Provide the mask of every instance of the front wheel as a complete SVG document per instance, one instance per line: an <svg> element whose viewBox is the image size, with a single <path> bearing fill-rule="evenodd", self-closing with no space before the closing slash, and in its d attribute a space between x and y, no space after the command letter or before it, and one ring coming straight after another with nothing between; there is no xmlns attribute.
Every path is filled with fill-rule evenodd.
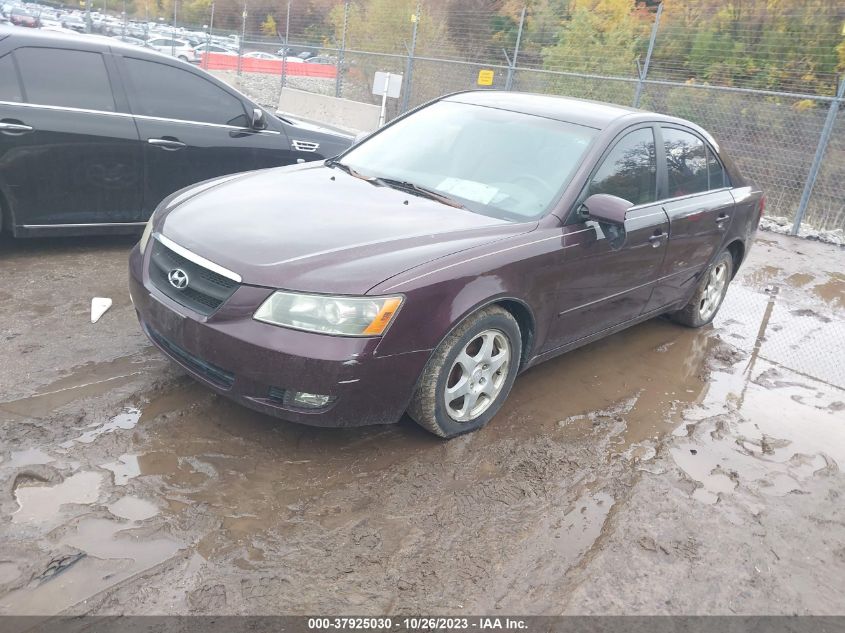
<svg viewBox="0 0 845 633"><path fill-rule="evenodd" d="M717 313L725 297L733 272L733 259L729 251L723 251L716 259L702 277L690 302L682 309L669 315L674 321L690 327L701 327L711 322Z"/></svg>
<svg viewBox="0 0 845 633"><path fill-rule="evenodd" d="M427 364L408 410L409 415L424 428L441 437L449 438L476 430L486 424L498 411L508 395L518 372L522 352L520 329L514 317L501 307L493 306L478 311L463 322L440 344Z"/></svg>

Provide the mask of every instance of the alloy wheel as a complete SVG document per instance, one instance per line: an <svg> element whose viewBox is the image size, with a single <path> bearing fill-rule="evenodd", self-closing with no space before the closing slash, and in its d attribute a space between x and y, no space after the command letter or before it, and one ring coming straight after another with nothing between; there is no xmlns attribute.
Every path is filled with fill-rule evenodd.
<svg viewBox="0 0 845 633"><path fill-rule="evenodd" d="M715 314L721 302L723 293L727 282L727 264L723 261L714 266L711 270L703 293L700 299L699 306L699 314L702 321L707 321Z"/></svg>
<svg viewBox="0 0 845 633"><path fill-rule="evenodd" d="M444 392L446 411L451 418L458 422L468 422L483 414L494 402L502 390L507 378L511 356L511 347L507 337L501 330L489 329L481 332L470 340L458 355L449 371Z"/></svg>

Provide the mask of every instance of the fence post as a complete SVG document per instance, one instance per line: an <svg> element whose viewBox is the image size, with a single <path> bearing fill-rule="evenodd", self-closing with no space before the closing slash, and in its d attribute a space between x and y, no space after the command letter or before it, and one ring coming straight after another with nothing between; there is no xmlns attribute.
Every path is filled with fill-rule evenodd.
<svg viewBox="0 0 845 633"><path fill-rule="evenodd" d="M210 19L207 31L206 46L205 54L202 57L203 62L203 66L207 71L209 60L209 50L213 28L214 17L215 7L215 3L211 2L211 8Z"/></svg>
<svg viewBox="0 0 845 633"><path fill-rule="evenodd" d="M242 29L241 36L239 40L238 51L237 75L241 77L242 71L243 42L245 38L245 34L247 13L247 5L245 0L244 2L242 16Z"/></svg>
<svg viewBox="0 0 845 633"><path fill-rule="evenodd" d="M339 99L342 95L342 76L346 44L350 4L350 0L345 0L344 5L344 12L343 27L341 45L338 56L336 75L335 97Z"/></svg>
<svg viewBox="0 0 845 633"><path fill-rule="evenodd" d="M831 137L839 107L845 96L845 76L840 82L836 95L830 106L820 137L814 157L802 194L791 231L791 235L798 235L801 223L806 212L813 189L818 176L825 153Z"/></svg>
<svg viewBox="0 0 845 633"><path fill-rule="evenodd" d="M647 76L650 63L658 31L660 20L664 6L662 1L658 6L649 41L645 62L639 73L633 104L633 107L638 108L640 103L642 93L644 86L644 82Z"/></svg>
<svg viewBox="0 0 845 633"><path fill-rule="evenodd" d="M289 53L289 28L290 22L291 0L288 0L286 14L285 37L283 50L284 52L283 56L281 80L280 90L283 90L286 85L287 63L287 57Z"/></svg>
<svg viewBox="0 0 845 633"><path fill-rule="evenodd" d="M515 46L513 57L509 64L506 81L505 89L509 91L512 90L514 76L520 48L521 40L523 33L527 7L523 6L521 13L520 21Z"/></svg>
<svg viewBox="0 0 845 633"><path fill-rule="evenodd" d="M418 2L415 13L412 17L412 24L413 22L411 44L408 50L408 55L404 80L404 88L402 94L401 108L400 112L404 113L408 110L410 102L414 65L414 59L418 30L418 25L421 18L421 3Z"/></svg>

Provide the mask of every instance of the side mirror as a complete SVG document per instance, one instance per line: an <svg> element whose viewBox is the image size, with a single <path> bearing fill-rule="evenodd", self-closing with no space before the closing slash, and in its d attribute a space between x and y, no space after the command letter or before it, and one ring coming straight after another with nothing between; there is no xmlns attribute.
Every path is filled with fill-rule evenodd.
<svg viewBox="0 0 845 633"><path fill-rule="evenodd" d="M250 125L251 129L256 130L262 130L266 128L267 124L263 110L259 108L254 108L252 111L252 115Z"/></svg>
<svg viewBox="0 0 845 633"><path fill-rule="evenodd" d="M369 136L371 134L368 132L360 132L354 136L353 145L357 145L358 144Z"/></svg>
<svg viewBox="0 0 845 633"><path fill-rule="evenodd" d="M588 217L593 220L613 225L624 225L627 211L634 206L630 201L608 194L592 194L582 204Z"/></svg>

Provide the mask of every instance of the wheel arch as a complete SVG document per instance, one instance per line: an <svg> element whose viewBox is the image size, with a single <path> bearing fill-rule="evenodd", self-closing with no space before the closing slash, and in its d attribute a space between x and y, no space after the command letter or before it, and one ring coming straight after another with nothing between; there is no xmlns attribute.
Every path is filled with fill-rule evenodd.
<svg viewBox="0 0 845 633"><path fill-rule="evenodd" d="M453 322L448 330L442 336L433 349L431 354L463 323L474 314L486 308L493 306L499 306L513 316L519 326L522 349L520 360L520 370L530 358L535 339L536 319L533 311L524 300L513 296L504 295L488 298L475 304L466 310Z"/></svg>
<svg viewBox="0 0 845 633"><path fill-rule="evenodd" d="M729 243L726 247L726 250L731 254L733 267L732 274L732 278L735 276L740 266L744 259L746 250L744 244L741 239L737 238Z"/></svg>

